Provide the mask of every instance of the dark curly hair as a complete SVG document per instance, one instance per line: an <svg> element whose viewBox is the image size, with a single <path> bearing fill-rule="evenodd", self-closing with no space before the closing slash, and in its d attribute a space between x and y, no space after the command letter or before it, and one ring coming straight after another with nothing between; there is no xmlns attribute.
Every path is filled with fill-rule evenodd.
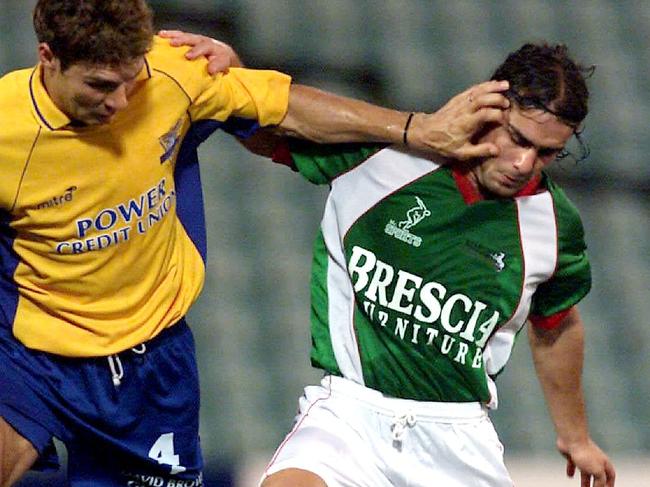
<svg viewBox="0 0 650 487"><path fill-rule="evenodd" d="M35 32L40 43L47 43L53 53L60 61L63 70L76 63L96 64L113 66L132 61L144 55L151 47L154 33L152 12L145 0L38 0L33 17Z"/></svg>
<svg viewBox="0 0 650 487"><path fill-rule="evenodd" d="M579 160L588 157L589 149L581 139L580 125L587 116L589 93L586 81L594 72L595 66L584 67L570 57L567 47L562 44L550 45L546 43L537 44L527 43L515 52L510 53L504 62L496 70L492 76L491 80L506 80L511 84L505 96L522 108L538 108L555 115L573 129L583 153ZM563 153L560 158L569 154Z"/></svg>

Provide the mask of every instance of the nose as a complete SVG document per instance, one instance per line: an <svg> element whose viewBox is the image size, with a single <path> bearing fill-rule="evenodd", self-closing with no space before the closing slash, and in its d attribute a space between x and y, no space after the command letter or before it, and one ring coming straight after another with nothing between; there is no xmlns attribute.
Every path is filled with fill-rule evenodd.
<svg viewBox="0 0 650 487"><path fill-rule="evenodd" d="M535 162L537 158L537 151L535 147L531 147L521 149L514 162L513 166L522 174L529 174L534 168Z"/></svg>
<svg viewBox="0 0 650 487"><path fill-rule="evenodd" d="M107 96L104 102L107 108L114 112L120 111L125 108L128 104L127 90L125 85L123 84Z"/></svg>

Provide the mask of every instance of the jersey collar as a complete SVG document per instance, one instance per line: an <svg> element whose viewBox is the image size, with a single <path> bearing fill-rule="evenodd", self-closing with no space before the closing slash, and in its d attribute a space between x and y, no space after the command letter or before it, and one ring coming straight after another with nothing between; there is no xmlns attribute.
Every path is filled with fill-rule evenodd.
<svg viewBox="0 0 650 487"><path fill-rule="evenodd" d="M42 66L39 64L34 69L30 77L30 84L29 88L33 114L40 125L51 130L59 129L69 124L71 121L54 103L47 92L42 82L41 75Z"/></svg>
<svg viewBox="0 0 650 487"><path fill-rule="evenodd" d="M40 125L51 130L55 130L63 128L67 126L71 123L71 119L57 107L48 94L42 81L41 71L42 67L39 63L34 69L30 77L30 96L32 104L32 111L36 119ZM144 66L137 78L138 82L151 78L151 70L145 57Z"/></svg>
<svg viewBox="0 0 650 487"><path fill-rule="evenodd" d="M452 167L452 173L458 189L467 205L470 205L476 203L485 199L483 195L477 189L467 176L468 171L457 167ZM537 176L530 180L515 196L516 197L530 196L537 193L540 189L540 184L542 180L541 176Z"/></svg>

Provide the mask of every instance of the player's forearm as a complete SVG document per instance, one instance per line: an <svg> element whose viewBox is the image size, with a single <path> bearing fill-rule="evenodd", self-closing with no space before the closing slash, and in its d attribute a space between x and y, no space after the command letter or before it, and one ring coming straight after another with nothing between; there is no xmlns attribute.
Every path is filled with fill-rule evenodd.
<svg viewBox="0 0 650 487"><path fill-rule="evenodd" d="M575 307L556 330L546 331L529 328L530 343L536 370L557 434L558 442L567 446L587 442L589 437L584 398L582 390L582 372L584 345L584 328Z"/></svg>
<svg viewBox="0 0 650 487"><path fill-rule="evenodd" d="M409 114L407 113L380 107L361 101L336 95L303 85L292 84L287 115L280 125L281 129L291 135L323 143L360 142L373 142L402 143L404 130Z"/></svg>
<svg viewBox="0 0 650 487"><path fill-rule="evenodd" d="M498 147L492 142L475 143L474 137L486 123L503 123L509 100L501 93L509 87L507 82L490 81L473 86L452 98L435 113L416 113L409 119L409 113L380 107L361 101L339 96L301 85L294 84L291 88L288 113L280 126L286 133L319 142L337 143L342 142L383 142L402 145L406 141L408 146L419 151L459 160L498 155Z"/></svg>

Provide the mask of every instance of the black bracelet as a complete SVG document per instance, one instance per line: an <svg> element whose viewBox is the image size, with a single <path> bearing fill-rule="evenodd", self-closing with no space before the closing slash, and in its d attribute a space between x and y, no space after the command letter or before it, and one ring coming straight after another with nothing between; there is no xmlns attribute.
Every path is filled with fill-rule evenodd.
<svg viewBox="0 0 650 487"><path fill-rule="evenodd" d="M408 139L407 134L408 136L408 130L412 120L415 114L411 112L408 117L403 131L403 144L408 147Z"/></svg>

